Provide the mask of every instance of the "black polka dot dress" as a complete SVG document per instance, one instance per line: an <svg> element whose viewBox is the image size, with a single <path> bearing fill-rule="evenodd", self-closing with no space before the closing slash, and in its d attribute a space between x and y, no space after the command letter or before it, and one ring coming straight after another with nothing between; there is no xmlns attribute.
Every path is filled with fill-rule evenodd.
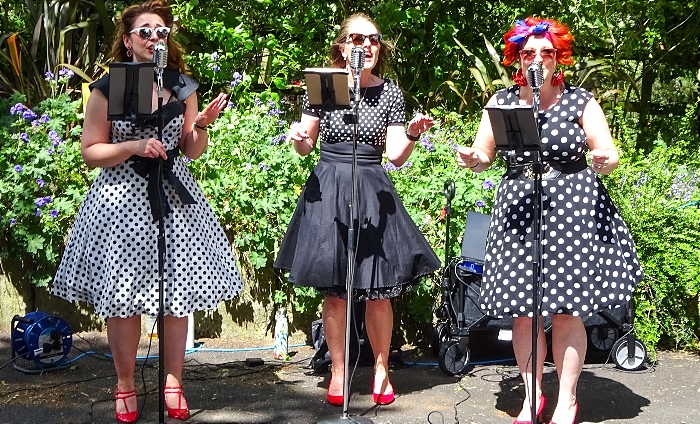
<svg viewBox="0 0 700 424"><path fill-rule="evenodd" d="M51 288L53 294L73 302L88 302L93 304L96 313L103 317L126 317L143 314L156 315L158 311L158 223L154 221L147 194L148 178L136 174L133 167L134 160L129 159L113 167L102 169L86 195L70 233L62 259ZM185 205L168 180L163 182L165 197L172 211L164 219L166 247L164 269L164 314L182 317L194 311L213 309L222 301L233 298L242 288L242 281L228 240L217 218L181 157L177 155L172 162L172 172L195 201ZM164 78L164 86L172 90L174 96L163 108L165 123L162 140L167 150L176 149L184 122L184 100L198 87L195 80L167 69ZM117 143L127 140L157 137L157 128L137 129L133 136L130 122L116 120L112 122L110 142ZM108 76L91 85L108 96Z"/></svg>
<svg viewBox="0 0 700 424"><path fill-rule="evenodd" d="M440 261L404 208L381 162L386 140L387 127L393 125L404 126L404 101L402 92L388 79L382 85L362 89L363 98L359 108L358 142L357 149L358 220L355 226L357 235L356 266L353 295L355 299L377 299L394 297L411 289L418 278L440 268ZM347 269L347 246L352 184L351 170L353 125L344 123L344 116L352 111L347 109L328 112L310 107L305 95L303 113L320 118L320 160L309 177L301 194L274 264L276 268L289 271L289 281L299 285L315 287L326 294L345 296Z"/></svg>
<svg viewBox="0 0 700 424"><path fill-rule="evenodd" d="M584 317L603 309L627 305L643 275L631 235L600 180L592 169L583 162L582 170L542 179L543 208L541 253L542 258L541 311L542 316L561 313ZM504 176L497 191L488 235L480 305L487 314L496 317L512 316L517 317L532 316L533 209L533 181L524 174L512 177ZM553 107L540 114L542 158L553 167L565 168L585 160L586 138L579 120L588 101L594 101L591 94L582 88L566 85L560 100ZM516 86L497 92L497 104L518 104L519 90Z"/></svg>

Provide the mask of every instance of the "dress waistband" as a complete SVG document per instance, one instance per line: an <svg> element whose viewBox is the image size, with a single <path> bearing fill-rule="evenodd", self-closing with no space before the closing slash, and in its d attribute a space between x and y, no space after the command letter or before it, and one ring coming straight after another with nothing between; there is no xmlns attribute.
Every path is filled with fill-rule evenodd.
<svg viewBox="0 0 700 424"><path fill-rule="evenodd" d="M581 158L574 162L565 163L553 162L546 162L542 165L543 169L541 173L541 178L544 180L562 178L568 175L580 172L588 167L587 161L583 155ZM525 179L534 180L535 174L533 164L522 164L524 165L508 166L507 179Z"/></svg>
<svg viewBox="0 0 700 424"><path fill-rule="evenodd" d="M321 154L320 161L325 162L329 162L352 163L352 143L337 143L329 145L322 144L320 151ZM357 164L362 165L381 165L381 156L373 146L365 144L358 143L356 155L357 159Z"/></svg>
<svg viewBox="0 0 700 424"><path fill-rule="evenodd" d="M184 185L173 172L174 160L180 153L179 148L166 151L168 159L163 161L162 158L148 158L135 155L128 159L134 161L129 166L139 175L147 179L148 183L147 188L147 195L153 218L153 222L157 222L163 217L167 216L172 210L167 200L163 184L158 188L158 175L159 163L162 159L163 167L163 181L167 180L171 185L177 194L183 204L195 204L196 202ZM159 189L161 203L159 204Z"/></svg>

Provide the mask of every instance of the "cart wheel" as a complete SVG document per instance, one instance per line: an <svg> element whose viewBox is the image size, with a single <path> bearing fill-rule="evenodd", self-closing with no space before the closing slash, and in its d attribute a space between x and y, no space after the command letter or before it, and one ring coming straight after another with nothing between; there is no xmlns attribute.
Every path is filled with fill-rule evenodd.
<svg viewBox="0 0 700 424"><path fill-rule="evenodd" d="M613 347L613 359L617 367L618 367L624 370L633 371L639 370L647 359L647 352L645 346L639 340L635 340L634 353L633 357L629 358L628 352L629 354L627 338L623 337L617 341Z"/></svg>
<svg viewBox="0 0 700 424"><path fill-rule="evenodd" d="M435 357L439 357L441 346L449 341L448 326L446 323L438 323L435 327L433 333L433 338L431 343Z"/></svg>
<svg viewBox="0 0 700 424"><path fill-rule="evenodd" d="M619 336L619 332L617 328L603 325L601 326L596 326L592 328L589 334L589 339L593 348L600 351L610 351L614 345Z"/></svg>
<svg viewBox="0 0 700 424"><path fill-rule="evenodd" d="M438 356L440 369L445 373L452 376L460 374L467 368L469 360L469 350L467 347L464 352L460 352L459 345L459 341L451 340L444 344L441 348Z"/></svg>

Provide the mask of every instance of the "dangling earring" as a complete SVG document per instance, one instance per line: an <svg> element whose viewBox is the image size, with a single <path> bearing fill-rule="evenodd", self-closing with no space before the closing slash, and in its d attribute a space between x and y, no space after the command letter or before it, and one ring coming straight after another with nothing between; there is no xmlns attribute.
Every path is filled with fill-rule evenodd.
<svg viewBox="0 0 700 424"><path fill-rule="evenodd" d="M528 84L528 83L522 72L522 68L518 68L518 69L513 75L513 82L517 85L521 87L529 85Z"/></svg>
<svg viewBox="0 0 700 424"><path fill-rule="evenodd" d="M563 72L560 68L552 77L551 81L551 85L553 86L557 86L563 83L564 79L564 74Z"/></svg>
<svg viewBox="0 0 700 424"><path fill-rule="evenodd" d="M132 57L132 51L131 47L127 47L127 49L126 53L127 57Z"/></svg>

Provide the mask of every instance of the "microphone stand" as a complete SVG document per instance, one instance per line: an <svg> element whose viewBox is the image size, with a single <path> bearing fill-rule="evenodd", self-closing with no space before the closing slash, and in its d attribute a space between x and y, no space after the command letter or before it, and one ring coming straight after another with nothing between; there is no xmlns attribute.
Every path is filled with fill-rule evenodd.
<svg viewBox="0 0 700 424"><path fill-rule="evenodd" d="M349 117L353 125L353 142L351 172L351 201L349 206L350 214L350 221L348 225L346 290L347 295L346 304L346 313L344 359L343 411L341 417L328 417L320 419L316 424L329 424L350 422L356 424L370 424L374 422L366 417L356 416L351 417L348 412L350 387L349 372L350 333L353 303L352 291L354 284L355 261L356 253L355 221L358 213L357 184L356 168L357 162L357 140L359 117L359 106L361 101L360 90L360 77L363 68L353 69L354 85L354 95L352 113ZM362 54L364 58L364 48Z"/></svg>
<svg viewBox="0 0 700 424"><path fill-rule="evenodd" d="M534 157L533 161L534 187L533 217L534 221L533 264L532 300L533 298L531 338L532 347L532 369L530 402L531 414L531 421L534 421L537 413L536 380L538 365L537 358L540 306L540 290L542 266L541 261L541 242L542 238L541 231L542 173L544 166L542 161L540 148L533 150ZM540 132L539 121L540 86L531 82L533 94L532 109L539 136Z"/></svg>
<svg viewBox="0 0 700 424"><path fill-rule="evenodd" d="M164 217L162 190L158 190L158 203L160 210L160 218L158 222L158 283L159 303L157 320L158 324L159 354L159 374L159 424L164 424L165 406L165 397L164 393L165 385L165 371L163 361L165 353L165 343L164 339L165 335L164 316L164 278L165 242ZM158 102L157 117L158 139L162 141L164 124L162 107L163 105L163 69L159 67L156 72L157 76L157 86ZM159 155L158 159L157 187L162 187L163 183L163 159Z"/></svg>

